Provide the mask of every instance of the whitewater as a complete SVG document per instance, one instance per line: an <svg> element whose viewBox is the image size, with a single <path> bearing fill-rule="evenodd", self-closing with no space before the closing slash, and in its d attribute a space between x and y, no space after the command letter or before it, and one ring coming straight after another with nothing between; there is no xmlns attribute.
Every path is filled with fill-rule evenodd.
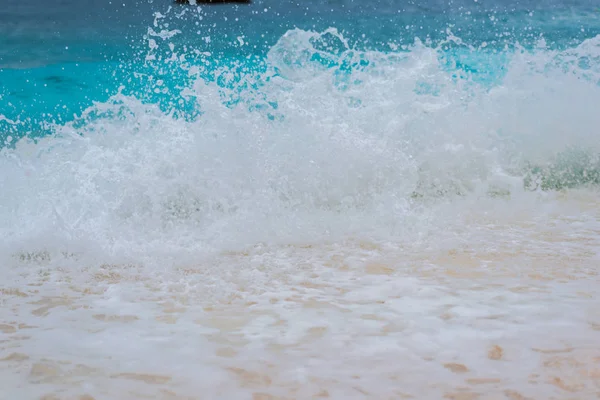
<svg viewBox="0 0 600 400"><path fill-rule="evenodd" d="M193 45L184 40L186 26L179 18L191 18L199 30L214 11L165 7L156 13L141 39L140 62L64 63L18 67L2 58L0 79L0 261L0 399L462 399L592 399L600 397L600 191L600 35L556 45L540 34L529 43L496 35L497 42L474 40L455 26L444 26L436 40L422 36L370 46L333 26L323 29L287 28L261 56L218 55L207 32ZM232 53L256 45L242 33L228 36ZM79 112L70 112L86 86L99 88ZM112 93L104 87L111 79L119 84ZM96 82L70 85L69 77ZM44 98L44 84L57 90ZM556 14L556 24L574 16ZM37 79L39 86L18 91Z"/></svg>

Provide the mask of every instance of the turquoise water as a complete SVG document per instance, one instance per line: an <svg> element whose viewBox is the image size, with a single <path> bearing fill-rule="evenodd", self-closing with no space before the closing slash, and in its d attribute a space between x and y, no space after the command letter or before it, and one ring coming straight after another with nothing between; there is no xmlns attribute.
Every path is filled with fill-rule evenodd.
<svg viewBox="0 0 600 400"><path fill-rule="evenodd" d="M204 80L213 82L225 66L235 64L244 76L269 69L265 56L285 32L295 28L323 33L328 28L336 28L347 43L333 40L328 49L327 37L320 38L322 48L314 47L313 61L340 69L340 73L349 73L351 68L340 66L337 54L344 51L402 51L402 46L411 46L418 40L437 50L448 71L466 72L471 80L500 83L512 53L524 49L535 49L542 37L548 48L564 49L600 34L599 9L593 2L558 2L544 5L507 2L433 2L416 5L385 1L372 2L336 1L287 5L259 2L246 6L229 5L197 7L172 5L167 1L146 2L142 5L127 1L103 6L67 1L51 6L42 1L24 2L13 1L0 15L0 94L2 98L1 115L20 124L2 124L4 142L8 133L14 137L51 133L48 123L62 123L70 121L95 102L104 102L120 91L161 105L166 112L176 110L178 115L189 117L200 111L187 103L182 107L175 99L183 85L190 84L185 77L191 66L201 66ZM152 52L156 58L148 61L149 28L159 31L177 30L176 34L168 40L179 57L185 54L185 62L170 60L172 53L164 39L158 39L159 47ZM151 95L155 88L152 79L160 79L169 91L169 96ZM460 44L448 39L449 32L460 39ZM317 54L320 49L327 55Z"/></svg>

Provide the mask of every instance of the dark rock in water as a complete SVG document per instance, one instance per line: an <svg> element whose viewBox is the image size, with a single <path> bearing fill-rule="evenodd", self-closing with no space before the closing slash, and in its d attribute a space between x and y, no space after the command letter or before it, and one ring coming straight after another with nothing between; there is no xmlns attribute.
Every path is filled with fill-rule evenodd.
<svg viewBox="0 0 600 400"><path fill-rule="evenodd" d="M195 2L192 0L174 0L175 3L182 4L194 4L194 3L199 5L202 4L250 4L252 0L196 0Z"/></svg>
<svg viewBox="0 0 600 400"><path fill-rule="evenodd" d="M570 149L556 155L555 159L545 165L535 165L529 164L525 166L524 181L525 188L530 190L559 191L568 189L588 186L589 187L596 187L600 186L600 154L596 154L584 149Z"/></svg>

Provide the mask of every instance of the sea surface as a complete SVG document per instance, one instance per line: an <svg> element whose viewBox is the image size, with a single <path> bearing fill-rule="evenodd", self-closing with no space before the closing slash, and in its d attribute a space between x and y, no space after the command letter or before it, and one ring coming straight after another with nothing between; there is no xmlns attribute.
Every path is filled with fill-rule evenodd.
<svg viewBox="0 0 600 400"><path fill-rule="evenodd" d="M600 6L597 0L464 0L456 1L256 0L250 5L177 5L168 0L2 0L0 20L0 399L64 400L139 399L597 399L600 394Z"/></svg>

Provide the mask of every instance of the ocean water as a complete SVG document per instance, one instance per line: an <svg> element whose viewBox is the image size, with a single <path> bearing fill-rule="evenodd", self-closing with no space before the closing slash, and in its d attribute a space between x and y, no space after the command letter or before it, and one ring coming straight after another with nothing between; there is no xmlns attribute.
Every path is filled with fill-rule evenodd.
<svg viewBox="0 0 600 400"><path fill-rule="evenodd" d="M593 0L537 1L371 1L338 0L293 2L258 0L249 5L176 5L167 0L90 2L82 0L4 0L0 21L0 399L514 399L592 399L600 397L600 94L600 4Z"/></svg>

